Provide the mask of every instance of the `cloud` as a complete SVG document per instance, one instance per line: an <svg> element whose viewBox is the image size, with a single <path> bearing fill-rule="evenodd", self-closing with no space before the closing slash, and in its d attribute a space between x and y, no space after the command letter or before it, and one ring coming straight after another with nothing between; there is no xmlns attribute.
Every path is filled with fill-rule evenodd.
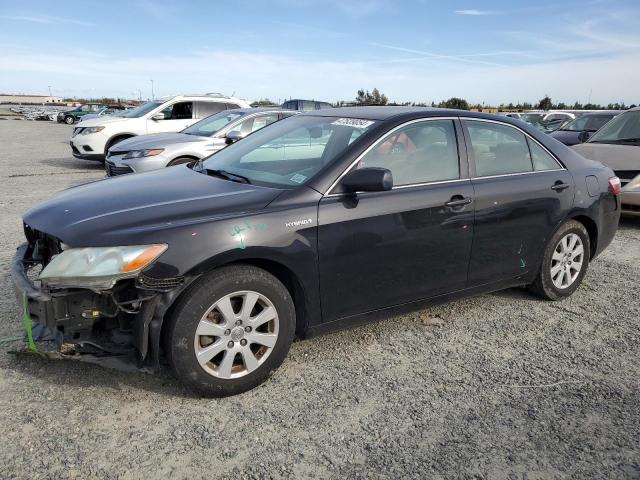
<svg viewBox="0 0 640 480"><path fill-rule="evenodd" d="M11 15L0 15L0 19L15 21L19 21L35 23L42 24L73 24L75 25L92 27L97 25L94 23L85 21L66 18L53 16L33 16Z"/></svg>
<svg viewBox="0 0 640 480"><path fill-rule="evenodd" d="M458 15L477 16L481 16L494 15L498 13L499 12L488 11L484 10L468 9L466 10L457 10L454 12Z"/></svg>
<svg viewBox="0 0 640 480"><path fill-rule="evenodd" d="M492 55L491 53L485 54L454 55L447 55L424 51L417 50L409 48L389 45L372 42L370 45L386 49L421 55L425 58L433 58L458 63L463 63L494 66L503 66L502 64L471 59L466 57L473 56L488 56ZM501 52L494 52L493 55L499 55Z"/></svg>
<svg viewBox="0 0 640 480"><path fill-rule="evenodd" d="M101 96L137 97L138 88L142 90L143 97L148 96L150 88L149 77L155 80L156 95L164 95L213 90L229 94L237 90L239 96L252 100L267 97L275 101L290 97L309 98L332 101L352 99L359 88L378 88L394 101L437 101L454 96L462 97L472 102L504 103L522 101L536 101L547 93L555 100L568 102L585 101L593 87L592 101L602 103L621 101L640 104L640 94L636 87L640 82L640 70L628 67L640 64L640 53L630 53L609 59L576 59L552 64L537 64L512 66L452 61L451 56L435 54L425 60L424 52L397 59L391 58L378 61L325 61L279 54L254 53L230 50L188 52L178 55L144 55L127 57L75 50L54 54L35 49L10 49L0 55L0 90L11 92L42 91L42 78L46 78L55 93ZM74 67L83 64L83 70ZM399 65L390 68L394 61Z"/></svg>

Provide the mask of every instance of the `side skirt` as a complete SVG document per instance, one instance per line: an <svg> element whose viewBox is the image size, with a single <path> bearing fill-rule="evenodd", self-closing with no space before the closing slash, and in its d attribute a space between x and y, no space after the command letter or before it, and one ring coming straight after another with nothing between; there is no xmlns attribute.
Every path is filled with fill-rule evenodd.
<svg viewBox="0 0 640 480"><path fill-rule="evenodd" d="M367 312L338 319L331 322L315 325L309 328L303 338L310 338L331 332L354 327L360 325L419 310L427 307L444 303L454 300L493 292L515 287L525 286L529 283L528 279L521 277L500 281L473 287L441 295L427 299L423 299Z"/></svg>

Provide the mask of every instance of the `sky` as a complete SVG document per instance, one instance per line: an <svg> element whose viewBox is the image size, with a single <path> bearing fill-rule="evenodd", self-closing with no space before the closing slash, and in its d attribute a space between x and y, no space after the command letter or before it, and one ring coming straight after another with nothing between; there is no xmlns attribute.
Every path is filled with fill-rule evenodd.
<svg viewBox="0 0 640 480"><path fill-rule="evenodd" d="M554 101L640 104L640 2L636 0L523 1L439 0L247 0L206 1L138 0L100 2L96 0L53 2L0 0L0 92L85 97L150 98L152 82L155 96L189 93L218 92L251 100L301 98L331 101L354 99L359 88L378 89L394 101L436 102L455 96L476 103L536 102L547 93Z"/></svg>

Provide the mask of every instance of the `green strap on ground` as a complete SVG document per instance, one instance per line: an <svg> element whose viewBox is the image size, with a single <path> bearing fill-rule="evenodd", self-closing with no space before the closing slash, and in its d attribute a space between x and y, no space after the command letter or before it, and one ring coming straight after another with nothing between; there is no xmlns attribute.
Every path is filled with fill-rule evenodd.
<svg viewBox="0 0 640 480"><path fill-rule="evenodd" d="M32 328L32 324L30 315L28 307L28 301L26 293L23 293L23 318L25 325L27 333L29 348L32 352L38 352L37 347L33 339Z"/></svg>

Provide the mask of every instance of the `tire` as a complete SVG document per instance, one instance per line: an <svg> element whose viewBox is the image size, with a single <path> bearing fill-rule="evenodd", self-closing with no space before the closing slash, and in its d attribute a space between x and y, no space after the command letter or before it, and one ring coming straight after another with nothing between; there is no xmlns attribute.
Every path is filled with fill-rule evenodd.
<svg viewBox="0 0 640 480"><path fill-rule="evenodd" d="M71 116L66 116L65 118L64 116L64 121L67 125L71 125L75 123L75 118Z"/></svg>
<svg viewBox="0 0 640 480"><path fill-rule="evenodd" d="M547 244L536 280L528 287L532 292L542 298L555 301L568 297L574 293L581 283L587 271L590 257L590 241L588 233L583 224L573 220L569 220L560 226ZM581 249L582 253L578 254Z"/></svg>
<svg viewBox="0 0 640 480"><path fill-rule="evenodd" d="M167 166L168 167L185 164L196 161L193 158L189 157L178 157L170 162Z"/></svg>
<svg viewBox="0 0 640 480"><path fill-rule="evenodd" d="M187 386L205 395L220 397L242 393L263 383L284 361L294 337L296 322L295 308L288 290L276 277L261 269L246 264L220 268L201 278L182 295L172 312L164 338L166 354L176 376ZM245 315L243 309L255 299L255 307ZM275 319L259 324L263 320L274 316L275 309ZM250 331L251 325L255 325L255 329Z"/></svg>

